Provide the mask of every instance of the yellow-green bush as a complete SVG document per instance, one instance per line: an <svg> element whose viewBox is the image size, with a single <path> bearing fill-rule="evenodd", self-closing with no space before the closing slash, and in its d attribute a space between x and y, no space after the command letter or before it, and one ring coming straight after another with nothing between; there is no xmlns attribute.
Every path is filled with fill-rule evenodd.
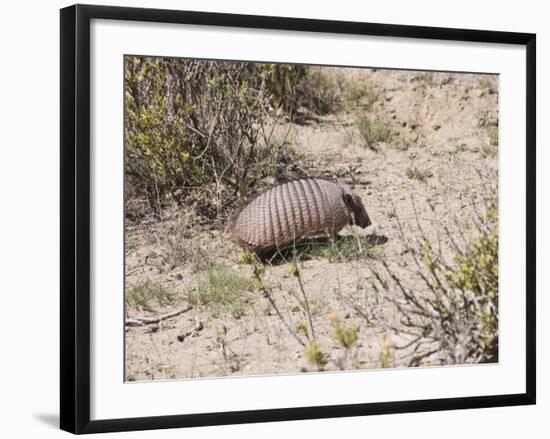
<svg viewBox="0 0 550 439"><path fill-rule="evenodd" d="M498 224L496 198L486 206L485 214L478 213L472 225L478 230L474 239L458 244L463 234L459 230L454 238L447 228L446 233L452 245L454 255L450 258L447 252L441 252L441 242L434 242L419 229L420 243L412 244L406 249L412 260L410 278L401 277L386 261L381 261L383 269L373 267L374 279L372 286L378 291L386 291L388 299L395 304L400 315L399 324L391 328L408 340L401 348L413 349L414 354L410 357L409 366L417 366L426 361L447 364L477 363L498 361Z"/></svg>
<svg viewBox="0 0 550 439"><path fill-rule="evenodd" d="M276 145L264 138L262 128L273 98L271 90L277 80L269 77L269 69L263 64L128 56L125 60L125 159L127 199L142 201L127 204L127 213L130 219L152 213L157 214L169 203L197 203L197 211L200 215L214 217L255 188L260 180L274 171L271 161L276 160L284 165L293 161L282 156L292 154L282 145Z"/></svg>
<svg viewBox="0 0 550 439"><path fill-rule="evenodd" d="M427 311L435 316L428 325L431 335L438 334L445 336L443 346L452 362L498 362L498 231L497 210L495 206L491 206L486 213L477 236L465 250L456 254L451 265L445 263L426 242L424 249L424 261L430 275L427 281L431 291L430 300Z"/></svg>
<svg viewBox="0 0 550 439"><path fill-rule="evenodd" d="M487 214L487 220L490 225L489 229L476 239L466 253L455 256L455 267L446 271L446 277L450 287L457 291L469 293L471 299L460 311L468 316L472 315L472 341L482 361L496 361L498 357L498 281L499 277L498 254L498 224L496 220L497 213L496 208L491 208Z"/></svg>

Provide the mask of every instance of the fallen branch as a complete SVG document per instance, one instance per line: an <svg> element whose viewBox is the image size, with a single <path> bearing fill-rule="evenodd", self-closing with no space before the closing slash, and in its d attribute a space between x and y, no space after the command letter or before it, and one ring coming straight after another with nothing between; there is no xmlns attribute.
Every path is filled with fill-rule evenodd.
<svg viewBox="0 0 550 439"><path fill-rule="evenodd" d="M126 326L134 327L137 326L142 326L151 324L155 324L168 319L172 318L189 311L194 308L190 304L185 307L172 312L154 317L144 317L126 318Z"/></svg>

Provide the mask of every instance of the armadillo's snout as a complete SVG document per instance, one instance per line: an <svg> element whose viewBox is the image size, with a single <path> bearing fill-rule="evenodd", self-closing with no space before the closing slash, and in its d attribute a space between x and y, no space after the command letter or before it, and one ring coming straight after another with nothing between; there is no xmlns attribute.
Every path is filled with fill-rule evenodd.
<svg viewBox="0 0 550 439"><path fill-rule="evenodd" d="M366 211L364 213L364 218L362 218L359 224L360 227L365 228L371 225L371 221Z"/></svg>
<svg viewBox="0 0 550 439"><path fill-rule="evenodd" d="M363 208L361 212L357 215L356 222L357 225L362 228L365 228L371 225L371 221L365 209Z"/></svg>
<svg viewBox="0 0 550 439"><path fill-rule="evenodd" d="M351 208L352 214L353 212L352 219L352 224L360 227L365 228L371 225L371 221L365 208L360 197L354 194L352 198Z"/></svg>

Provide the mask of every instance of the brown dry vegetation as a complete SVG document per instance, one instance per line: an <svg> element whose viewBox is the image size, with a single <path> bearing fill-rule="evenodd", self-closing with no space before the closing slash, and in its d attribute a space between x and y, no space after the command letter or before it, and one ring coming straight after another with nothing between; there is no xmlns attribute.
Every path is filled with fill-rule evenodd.
<svg viewBox="0 0 550 439"><path fill-rule="evenodd" d="M166 203L153 215L133 216L126 223L126 317L155 316L192 304L192 310L158 323L126 328L126 379L141 380L327 371L369 368L419 366L496 361L498 357L496 291L492 286L498 278L498 261L486 258L497 247L496 216L498 125L497 76L362 69L314 69L308 84L324 93L322 102L314 96L281 114L272 109L261 120L272 144L285 145L285 170L300 169L300 173L348 183L362 199L374 225L366 229L345 228L338 240L311 239L269 261L258 261L228 240L225 228L230 213L243 201L238 197L224 205L225 213L204 220L201 203ZM280 173L257 174L259 187L266 187L280 179ZM140 197L128 198L135 209Z"/></svg>

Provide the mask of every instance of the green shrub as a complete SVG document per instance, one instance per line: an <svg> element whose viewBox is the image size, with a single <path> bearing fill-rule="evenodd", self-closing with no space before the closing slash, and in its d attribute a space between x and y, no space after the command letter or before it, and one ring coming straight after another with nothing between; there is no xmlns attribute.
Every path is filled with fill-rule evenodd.
<svg viewBox="0 0 550 439"><path fill-rule="evenodd" d="M334 68L283 64L266 64L261 68L267 79L267 86L272 96L272 101L274 105L281 108L288 114L292 116L301 109L306 109L318 115L324 115L350 109L354 106L360 105L368 111L372 110L373 105L379 98L379 93L365 80L356 78L350 79L343 75L340 69Z"/></svg>
<svg viewBox="0 0 550 439"><path fill-rule="evenodd" d="M261 71L267 76L267 86L272 96L273 105L281 108L293 118L301 109L306 109L318 115L324 115L340 111L343 107L345 101L352 99L359 99L368 94L368 90L355 87L341 81L337 71L326 67L283 64L264 64ZM350 86L348 94L348 85Z"/></svg>
<svg viewBox="0 0 550 439"><path fill-rule="evenodd" d="M195 290L190 293L188 298L191 304L206 306L211 314L216 317L228 314L236 318L243 316L246 311L246 293L254 289L253 281L242 276L238 273L224 266L216 264L212 264L199 273L198 280Z"/></svg>
<svg viewBox="0 0 550 439"><path fill-rule="evenodd" d="M266 86L271 96L273 105L278 108L282 108L286 113L290 114L294 112L300 107L301 103L300 91L298 93L298 84L305 79L307 70L306 66L289 64L265 64L261 66L262 74L266 79Z"/></svg>
<svg viewBox="0 0 550 439"><path fill-rule="evenodd" d="M336 75L326 68L312 67L307 69L306 73L302 79L297 85L297 92L300 105L317 114L324 115L341 110L343 102L343 92L337 80Z"/></svg>
<svg viewBox="0 0 550 439"><path fill-rule="evenodd" d="M472 303L467 304L461 311L464 317L471 312L473 316L472 341L483 361L496 361L498 357L498 281L499 277L498 254L498 224L496 220L497 211L495 207L487 213L487 220L491 222L490 228L481 236L476 239L466 253L457 255L455 259L455 267L446 271L446 277L450 287L457 291L463 292L473 298Z"/></svg>
<svg viewBox="0 0 550 439"><path fill-rule="evenodd" d="M125 60L125 161L127 198L145 200L140 203L129 203L127 213L129 220L153 213L158 215L166 205L174 203L196 204L198 215L213 217L227 210L238 200L246 197L269 172L273 172L273 160L278 159L283 166L289 149L265 143L262 130L273 97L268 90L275 87L276 79L269 78L269 68L262 64L127 56ZM280 92L284 95L289 89L283 87ZM293 156L285 162L292 162Z"/></svg>
<svg viewBox="0 0 550 439"><path fill-rule="evenodd" d="M456 154L466 152L469 150L468 145L464 143L462 143L455 145L455 146L451 152L451 154Z"/></svg>
<svg viewBox="0 0 550 439"><path fill-rule="evenodd" d="M368 116L364 116L357 119L356 126L363 142L366 147L376 150L377 144L382 143L388 144L392 142L393 136L392 130L388 122L379 118Z"/></svg>
<svg viewBox="0 0 550 439"><path fill-rule="evenodd" d="M328 362L329 360L329 356L321 350L318 341L314 341L307 346L306 345L304 352L305 356L312 365L316 366L319 371L322 371Z"/></svg>
<svg viewBox="0 0 550 439"><path fill-rule="evenodd" d="M492 125L487 128L487 131L489 139L489 144L492 146L498 146L499 140L499 134L498 125Z"/></svg>
<svg viewBox="0 0 550 439"><path fill-rule="evenodd" d="M495 157L498 151L499 137L499 126L498 119L487 111L484 111L479 114L478 119L478 127L485 129L488 140L488 144L482 147L480 151L483 157Z"/></svg>
<svg viewBox="0 0 550 439"><path fill-rule="evenodd" d="M180 293L166 289L161 283L155 282L147 279L146 281L126 287L125 301L127 305L140 309L149 310L153 310L157 307L162 307L172 305L183 298Z"/></svg>
<svg viewBox="0 0 550 439"><path fill-rule="evenodd" d="M355 324L347 325L342 324L340 317L336 312L331 316L331 320L334 330L334 337L336 341L340 346L349 351L352 351L356 345L358 339L358 335L359 329Z"/></svg>
<svg viewBox="0 0 550 439"><path fill-rule="evenodd" d="M416 267L409 280L401 278L383 261L384 270L373 269L375 276L374 287L389 292L389 300L395 304L401 316L400 320L404 329L394 327L395 331L411 341L404 346L415 348L409 366L417 366L427 359L444 364L460 364L498 361L498 225L496 201L487 208L481 223L477 224L479 235L461 250L453 237L455 253L451 260L421 232L421 246L413 245L407 249ZM394 291L400 292L397 299Z"/></svg>
<svg viewBox="0 0 550 439"><path fill-rule="evenodd" d="M423 170L419 168L415 167L411 167L406 170L406 174L409 179L417 180L423 182L424 182L429 178L433 177L433 173L429 170Z"/></svg>
<svg viewBox="0 0 550 439"><path fill-rule="evenodd" d="M344 85L343 98L345 110L353 110L354 106L361 105L366 111L371 111L374 105L378 100L380 96L379 92L375 90L372 86L364 81L358 80L354 80Z"/></svg>

